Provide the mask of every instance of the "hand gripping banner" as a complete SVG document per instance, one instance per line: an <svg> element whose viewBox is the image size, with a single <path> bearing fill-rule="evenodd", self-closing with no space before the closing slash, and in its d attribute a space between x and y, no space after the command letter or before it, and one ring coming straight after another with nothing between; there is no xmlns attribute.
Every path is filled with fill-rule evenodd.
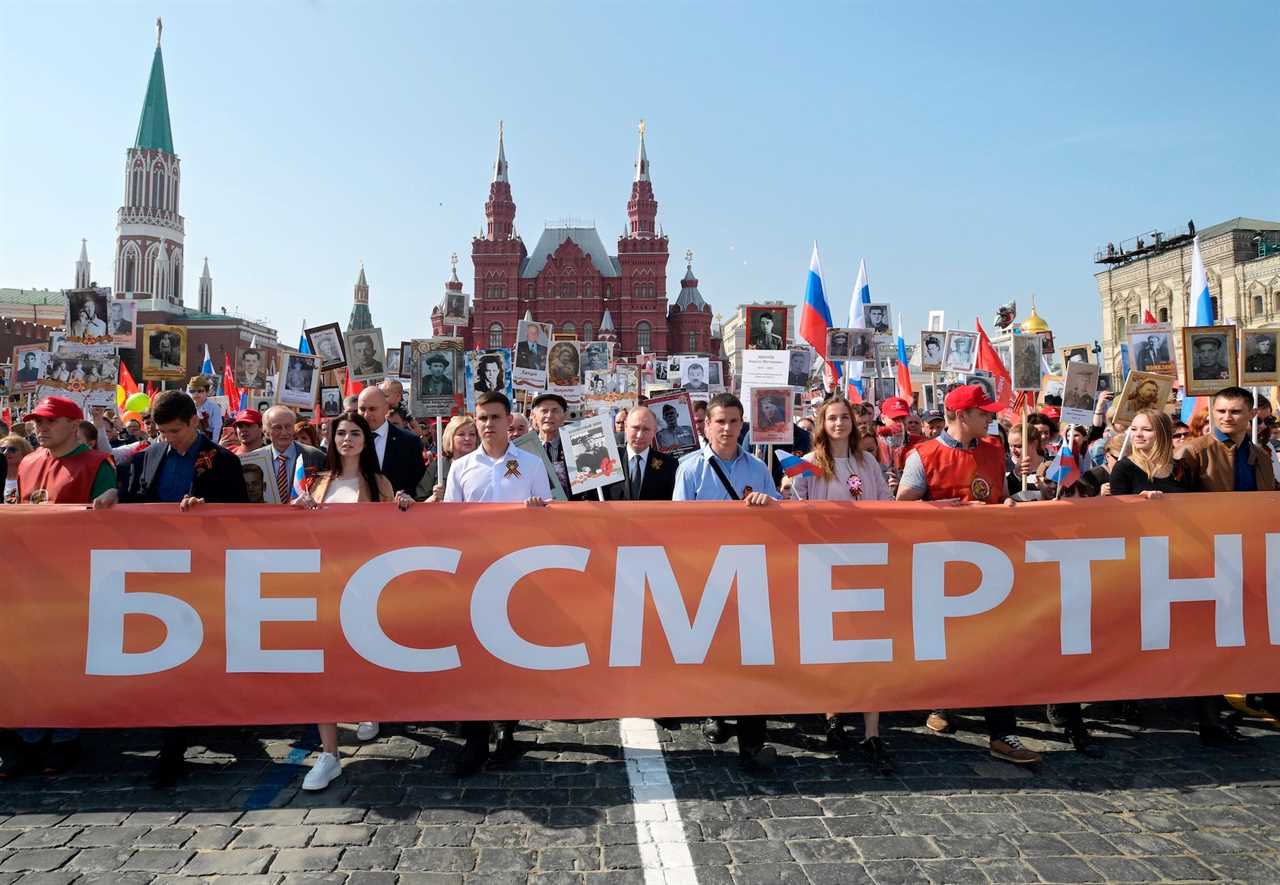
<svg viewBox="0 0 1280 885"><path fill-rule="evenodd" d="M530 510L518 505L346 505L308 512L272 505L208 506L183 515L172 505L123 506L106 512L55 506L0 506L0 553L12 576L0 593L0 725L101 727L374 720L561 719L927 709L1280 690L1280 531L1274 494L1204 494L985 507L884 503L849 504L575 503Z"/></svg>

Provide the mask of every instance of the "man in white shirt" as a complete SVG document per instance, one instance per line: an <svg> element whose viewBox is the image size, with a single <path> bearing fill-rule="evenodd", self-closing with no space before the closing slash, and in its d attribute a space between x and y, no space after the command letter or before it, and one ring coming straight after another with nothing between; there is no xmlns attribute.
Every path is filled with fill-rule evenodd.
<svg viewBox="0 0 1280 885"><path fill-rule="evenodd" d="M269 480L276 485L280 503L289 503L293 497L292 492L298 457L302 459L304 470L316 471L322 468L325 462L325 453L319 449L297 442L295 431L297 417L291 409L285 406L277 405L267 410L263 417L266 434L270 440L272 461L272 476Z"/></svg>
<svg viewBox="0 0 1280 885"><path fill-rule="evenodd" d="M481 447L453 462L447 480L444 501L448 503L481 502L522 502L531 507L544 507L551 496L549 479L540 459L510 444L508 433L511 422L511 403L501 392L489 392L478 395L476 402L476 417ZM489 745L491 726L490 722L463 722L460 729L466 743L452 770L457 777L468 777L479 772L490 755ZM520 754L515 736L517 722L507 721L499 724L497 746L492 757L499 763L512 761Z"/></svg>

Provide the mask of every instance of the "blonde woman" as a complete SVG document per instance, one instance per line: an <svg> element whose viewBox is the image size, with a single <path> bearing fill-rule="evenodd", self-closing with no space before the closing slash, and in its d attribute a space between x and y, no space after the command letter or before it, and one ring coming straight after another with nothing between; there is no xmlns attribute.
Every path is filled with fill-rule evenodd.
<svg viewBox="0 0 1280 885"><path fill-rule="evenodd" d="M813 450L803 457L817 468L818 476L806 473L794 478L793 495L799 500L853 502L891 500L892 496L883 472L871 451L863 451L851 404L842 397L835 397L823 403L816 412ZM872 767L884 774L894 770L893 760L879 734L879 712L867 712L863 714L865 737L860 746ZM826 731L828 746L837 753L848 748L848 740L838 714L826 714ZM872 430L870 438L873 444L877 441Z"/></svg>
<svg viewBox="0 0 1280 885"><path fill-rule="evenodd" d="M1119 460L1111 471L1109 492L1114 496L1138 494L1147 497L1155 497L1167 493L1195 492L1199 490L1200 482L1190 463L1173 457L1173 421L1162 411L1146 408L1135 415L1129 429L1131 450L1128 456Z"/></svg>
<svg viewBox="0 0 1280 885"><path fill-rule="evenodd" d="M6 468L3 503L17 503L18 468L23 458L34 450L28 440L18 434L14 433L0 438L0 454L3 454L6 464Z"/></svg>
<svg viewBox="0 0 1280 885"><path fill-rule="evenodd" d="M474 417L470 415L459 415L450 419L442 434L442 455L424 476L421 487L431 489L429 500L439 502L444 499L449 469L452 462L476 450L479 446L479 431Z"/></svg>
<svg viewBox="0 0 1280 885"><path fill-rule="evenodd" d="M357 412L345 412L331 421L329 432L325 466L316 476L312 485L306 489L292 502L294 506L316 511L322 505L393 501L404 511L413 505L413 498L404 492L395 493L389 480L379 472L373 432L364 418ZM341 774L336 723L319 723L322 752L303 782L303 789L310 791L322 790ZM357 737L362 740L372 740L377 735L378 723L365 721L358 724Z"/></svg>

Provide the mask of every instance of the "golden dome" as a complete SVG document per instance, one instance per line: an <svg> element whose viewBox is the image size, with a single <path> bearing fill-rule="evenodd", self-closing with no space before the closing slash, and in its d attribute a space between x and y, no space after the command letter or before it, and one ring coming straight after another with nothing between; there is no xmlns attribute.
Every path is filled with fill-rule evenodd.
<svg viewBox="0 0 1280 885"><path fill-rule="evenodd" d="M1029 315L1020 325L1023 333L1035 333L1049 331L1050 327L1039 315L1033 305Z"/></svg>

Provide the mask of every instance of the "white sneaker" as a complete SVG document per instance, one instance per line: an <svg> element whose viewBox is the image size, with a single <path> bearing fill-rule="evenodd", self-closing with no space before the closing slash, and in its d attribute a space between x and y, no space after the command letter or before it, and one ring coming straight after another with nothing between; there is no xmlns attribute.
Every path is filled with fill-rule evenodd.
<svg viewBox="0 0 1280 885"><path fill-rule="evenodd" d="M318 791L327 787L330 783L341 775L341 765L339 759L334 754L322 752L311 769L304 778L302 789L308 791Z"/></svg>
<svg viewBox="0 0 1280 885"><path fill-rule="evenodd" d="M356 731L357 739L363 742L367 742L376 739L379 733L379 723L370 721L359 722Z"/></svg>

